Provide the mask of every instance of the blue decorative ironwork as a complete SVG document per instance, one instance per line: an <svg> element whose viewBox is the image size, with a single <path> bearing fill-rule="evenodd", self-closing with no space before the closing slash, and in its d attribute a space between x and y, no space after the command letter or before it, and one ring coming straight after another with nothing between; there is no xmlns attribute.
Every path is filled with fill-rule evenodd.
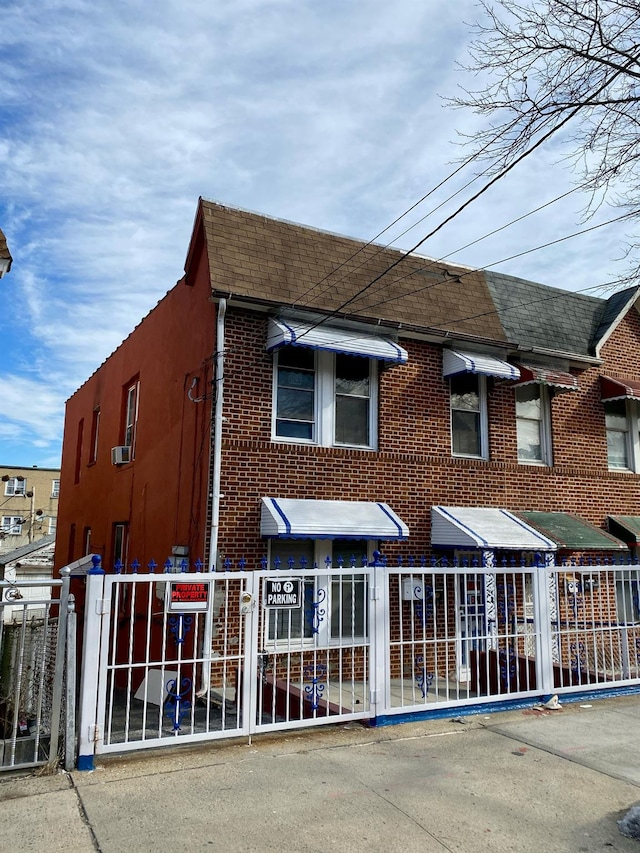
<svg viewBox="0 0 640 853"><path fill-rule="evenodd" d="M423 655L416 655L414 663L414 672L416 684L421 691L422 698L426 698L433 683L433 681L436 673L427 671Z"/></svg>
<svg viewBox="0 0 640 853"><path fill-rule="evenodd" d="M322 588L317 589L317 597L314 601L314 591L312 585L307 585L305 589L304 598L304 615L306 624L310 627L313 634L319 633L320 624L324 621L326 610L321 607L327 596L327 590Z"/></svg>
<svg viewBox="0 0 640 853"><path fill-rule="evenodd" d="M190 711L192 706L189 699L184 698L190 690L192 685L192 680L185 677L181 682L182 691L178 693L177 684L177 679L171 679L166 683L167 695L164 705L166 716L170 718L172 722L172 727L174 731L180 731L182 721L186 714Z"/></svg>
<svg viewBox="0 0 640 853"><path fill-rule="evenodd" d="M150 573L153 573L158 567L158 565L153 559L148 563L147 568L148 568Z"/></svg>
<svg viewBox="0 0 640 853"><path fill-rule="evenodd" d="M497 602L496 606L499 619L506 621L510 619L516 612L515 587L513 583L498 583L496 588L497 596Z"/></svg>
<svg viewBox="0 0 640 853"><path fill-rule="evenodd" d="M136 559L134 559L130 566L131 569L134 574L137 574L140 567L140 562Z"/></svg>
<svg viewBox="0 0 640 853"><path fill-rule="evenodd" d="M304 692L310 700L310 705L312 710L317 710L326 688L327 672L327 665L320 663L305 665L303 672Z"/></svg>
<svg viewBox="0 0 640 853"><path fill-rule="evenodd" d="M124 567L124 566L120 559L118 559L114 564L114 570L116 574L121 574Z"/></svg>
<svg viewBox="0 0 640 853"><path fill-rule="evenodd" d="M509 645L509 649L500 649L498 655L500 676L501 682L506 690L509 690L510 686L516 684L516 677L517 657L515 649Z"/></svg>
<svg viewBox="0 0 640 853"><path fill-rule="evenodd" d="M415 601L414 606L415 617L417 621L425 627L433 616L434 610L434 604L433 587L426 585L424 587L424 598L419 597L423 591L423 587L419 584L414 587L413 593Z"/></svg>
<svg viewBox="0 0 640 853"><path fill-rule="evenodd" d="M586 660L585 653L585 646L583 642L570 644L571 661L570 659L570 669L578 676L584 669L584 664Z"/></svg>
<svg viewBox="0 0 640 853"><path fill-rule="evenodd" d="M171 559L167 558L163 565L163 566L165 573L168 573L172 571L173 565Z"/></svg>
<svg viewBox="0 0 640 853"><path fill-rule="evenodd" d="M170 617L168 621L170 632L174 635L174 639L176 646L183 644L187 633L191 630L193 622L193 616L189 615L177 614Z"/></svg>
<svg viewBox="0 0 640 853"><path fill-rule="evenodd" d="M201 572L204 566L204 565L203 561L199 558L194 562L194 567L196 572Z"/></svg>

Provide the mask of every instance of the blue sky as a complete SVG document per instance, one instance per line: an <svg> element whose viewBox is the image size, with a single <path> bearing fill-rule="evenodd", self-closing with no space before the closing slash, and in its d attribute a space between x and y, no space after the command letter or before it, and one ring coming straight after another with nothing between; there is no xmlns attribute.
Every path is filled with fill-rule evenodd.
<svg viewBox="0 0 640 853"><path fill-rule="evenodd" d="M454 170L460 133L474 134L475 116L445 106L442 99L470 82L455 63L466 59L470 22L477 16L472 0L412 0L344 2L340 0L178 0L109 0L4 0L0 33L0 221L14 258L13 270L0 281L2 295L0 369L0 464L54 466L59 465L65 401L181 276L198 196L359 238L370 239ZM615 225L497 266L498 261L578 230L585 199L575 195L472 247L462 247L569 189L571 174L558 160L563 151L555 143L526 162L421 248L422 254L495 269L572 290L603 284L623 271L622 253L629 226ZM397 236L472 177L469 171L445 186L384 238L408 249L469 194L462 193L407 234ZM606 206L597 214L601 222L617 214Z"/></svg>

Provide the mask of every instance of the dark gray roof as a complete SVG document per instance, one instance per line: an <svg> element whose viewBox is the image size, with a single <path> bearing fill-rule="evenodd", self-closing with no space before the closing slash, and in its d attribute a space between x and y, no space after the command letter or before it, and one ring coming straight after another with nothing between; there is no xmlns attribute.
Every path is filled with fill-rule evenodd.
<svg viewBox="0 0 640 853"><path fill-rule="evenodd" d="M14 561L45 548L55 543L56 535L55 534L49 534L40 538L35 541L19 547L11 551L0 554L0 566L4 566Z"/></svg>
<svg viewBox="0 0 640 853"><path fill-rule="evenodd" d="M630 304L637 298L640 288L638 287L632 287L615 293L606 301L604 309L599 325L594 334L593 346L595 347L609 330L619 317L622 312L630 307Z"/></svg>
<svg viewBox="0 0 640 853"><path fill-rule="evenodd" d="M507 337L521 347L536 347L584 355L593 355L594 340L607 310L608 302L602 299L539 284L485 269L486 280Z"/></svg>

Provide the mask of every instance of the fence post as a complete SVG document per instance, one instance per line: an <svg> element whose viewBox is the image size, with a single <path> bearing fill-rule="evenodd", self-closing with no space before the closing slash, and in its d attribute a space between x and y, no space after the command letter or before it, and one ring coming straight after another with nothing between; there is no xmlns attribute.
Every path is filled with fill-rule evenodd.
<svg viewBox="0 0 640 853"><path fill-rule="evenodd" d="M94 555L92 559L93 567L87 571L83 645L82 652L79 713L79 742L77 768L85 771L94 769L95 744L99 734L96 729L97 706L101 639L103 619L104 573L99 556Z"/></svg>
<svg viewBox="0 0 640 853"><path fill-rule="evenodd" d="M545 695L553 693L554 687L552 643L552 625L550 601L551 582L556 563L547 558L545 564L533 568L536 626L540 652L537 658L539 662L536 682L538 690Z"/></svg>
<svg viewBox="0 0 640 853"><path fill-rule="evenodd" d="M389 576L380 557L379 552L375 551L373 555L374 559L369 565L371 570L369 602L370 611L369 620L371 643L370 682L370 701L371 717L375 720L387 707L387 668L389 597Z"/></svg>
<svg viewBox="0 0 640 853"><path fill-rule="evenodd" d="M62 584L58 601L58 622L56 644L55 667L52 700L52 708L50 732L50 744L49 761L57 762L59 739L63 681L64 673L64 660L66 644L67 624L69 600L70 572L67 568L62 568L61 573Z"/></svg>
<svg viewBox="0 0 640 853"><path fill-rule="evenodd" d="M65 759L64 764L65 770L69 771L75 768L76 760L76 719L75 715L76 701L76 660L77 616L75 609L75 597L70 594L67 621L67 639L65 668L66 668L66 697L65 707L66 711L65 724Z"/></svg>

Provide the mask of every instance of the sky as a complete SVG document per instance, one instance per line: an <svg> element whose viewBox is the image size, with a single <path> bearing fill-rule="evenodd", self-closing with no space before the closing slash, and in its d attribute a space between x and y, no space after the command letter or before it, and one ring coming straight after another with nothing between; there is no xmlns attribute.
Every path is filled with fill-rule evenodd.
<svg viewBox="0 0 640 853"><path fill-rule="evenodd" d="M477 116L448 106L445 99L474 83L459 66L466 61L471 25L480 13L471 0L359 0L358 4L335 0L108 0L3 0L0 33L0 224L14 259L11 271L0 280L0 465L55 467L60 464L65 402L181 276L199 197L369 241L455 170L466 153L461 141L479 128ZM589 226L581 220L586 199L575 193L487 239L474 242L572 188L560 141L551 141L419 248L423 255L496 270L570 290L592 289L623 273L628 226L616 223L538 251L528 251ZM408 250L473 192L462 188L474 175L466 169L446 184L379 240ZM595 221L615 218L617 210L604 206Z"/></svg>

